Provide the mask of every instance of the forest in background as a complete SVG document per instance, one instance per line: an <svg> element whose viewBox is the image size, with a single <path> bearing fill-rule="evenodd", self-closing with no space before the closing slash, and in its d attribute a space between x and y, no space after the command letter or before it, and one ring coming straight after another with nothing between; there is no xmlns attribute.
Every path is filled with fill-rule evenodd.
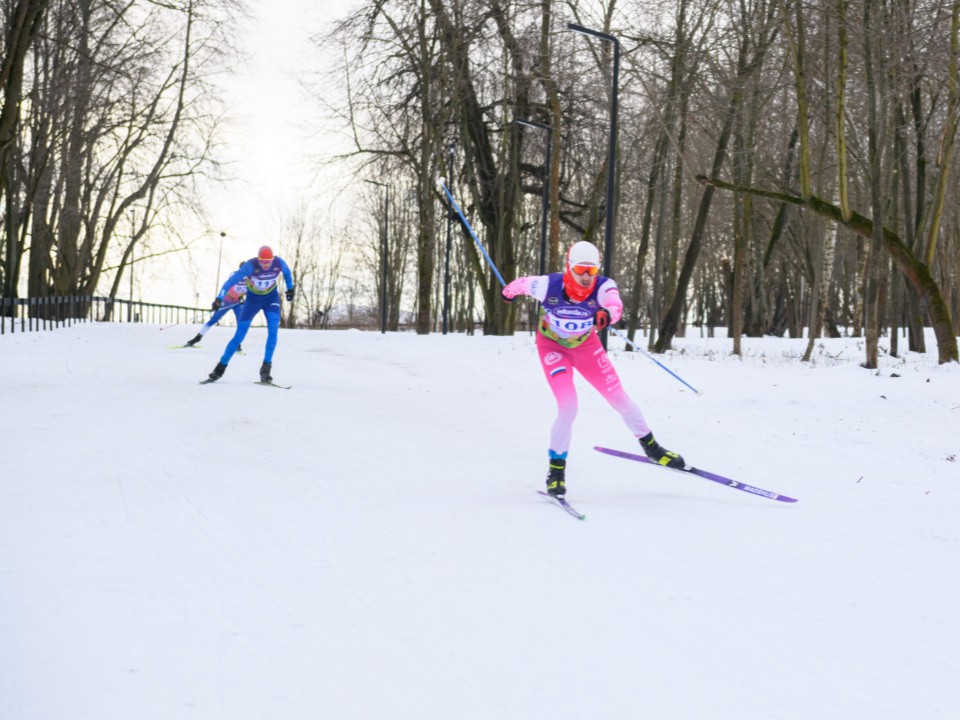
<svg viewBox="0 0 960 720"><path fill-rule="evenodd" d="M429 331L443 301L436 268L446 260L445 214L437 215L436 177L444 175L498 269L507 280L538 268L541 194L549 187L547 271L559 270L565 245L582 237L604 246L614 44L568 30L571 22L613 36L619 43L618 111L613 274L627 301L630 335L642 324L652 327L650 347L661 352L687 325L728 327L737 353L741 335L841 333L841 328L867 338L867 365L875 364L878 337L888 333L894 354L903 328L911 350L923 350L922 325L935 327L940 360L957 360L956 319L960 311L957 188L953 141L956 133L958 2L902 2L675 0L660 2L399 1L366 3L318 42L337 44L344 62L332 70L321 103L354 133L356 151L345 159L392 188L391 239L404 266L392 266L415 287L418 331ZM499 284L462 226L456 225L451 302L452 326L468 328L479 314L488 333L512 332L516 310L499 302ZM516 124L527 119L551 127L551 133ZM401 289L388 286L388 294L396 303Z"/></svg>
<svg viewBox="0 0 960 720"><path fill-rule="evenodd" d="M292 217L283 242L300 290L286 322L308 325L318 309L346 303L375 307L385 295L389 328L398 328L411 307L417 333L439 330L446 306L452 331L508 333L529 319L529 307L500 303L498 280L436 186L442 176L504 278L538 272L543 209L546 204L546 271L559 271L565 246L583 237L603 248L611 215L612 275L622 287L629 337L644 329L651 350L661 352L690 327L727 327L735 354L744 335L804 335L851 333L865 337L866 367L876 367L880 337L888 337L888 352L925 351L922 327L933 327L940 362L956 361L960 314L960 223L956 153L960 0L672 0L652 1L367 0L332 27L315 28L316 54L339 59L319 67L304 58L305 80L317 109L316 133L333 132L351 137L352 149L331 158L362 199L320 248L312 215ZM203 214L198 186L219 179L217 128L225 111L210 88L213 75L229 71L233 35L244 5L227 0L96 2L88 0L13 0L5 3L0 138L2 237L0 295L41 295L116 293L131 262L182 249L173 238L184 218ZM612 193L607 186L616 58L617 133ZM607 40L570 30L571 23L602 33Z"/></svg>

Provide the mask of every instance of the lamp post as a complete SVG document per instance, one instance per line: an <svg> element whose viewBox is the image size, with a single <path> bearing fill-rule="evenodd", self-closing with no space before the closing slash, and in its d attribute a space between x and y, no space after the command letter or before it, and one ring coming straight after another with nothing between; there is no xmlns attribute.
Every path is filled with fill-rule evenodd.
<svg viewBox="0 0 960 720"><path fill-rule="evenodd" d="M382 334L386 334L387 326L387 248L389 225L389 186L383 183L372 180L365 180L369 183L384 188L384 221L381 233L380 253L381 257L380 329Z"/></svg>
<svg viewBox="0 0 960 720"><path fill-rule="evenodd" d="M444 274L444 296L442 318L442 335L448 334L449 320L450 284L450 260L452 236L452 221L453 213L448 210L447 215L446 244L445 249ZM448 147L448 179L452 187L453 179L453 171L455 148L455 143L451 143Z"/></svg>
<svg viewBox="0 0 960 720"><path fill-rule="evenodd" d="M610 128L607 179L607 199L605 227L604 266L604 273L609 276L612 271L613 257L612 243L615 219L614 208L617 139L620 42L614 35L593 30L574 23L568 23L568 29L581 34L594 37L612 44L614 52L610 120ZM601 333L602 344L606 349L607 341L607 332L606 327Z"/></svg>
<svg viewBox="0 0 960 720"><path fill-rule="evenodd" d="M133 248L131 248L130 261L130 282L129 299L130 301L128 309L128 322L132 322L133 320L134 285L134 262L135 258L134 254L135 252Z"/></svg>
<svg viewBox="0 0 960 720"><path fill-rule="evenodd" d="M546 275L546 250L547 218L549 210L549 199L551 164L552 127L541 123L524 119L515 119L514 122L522 126L526 126L545 130L547 134L544 163L544 182L542 196L542 206L541 229L539 265L539 275Z"/></svg>
<svg viewBox="0 0 960 720"><path fill-rule="evenodd" d="M215 291L215 296L219 294L220 288L221 266L222 256L223 240L226 235L224 231L219 232L220 239L219 243L218 260L217 281L217 285Z"/></svg>

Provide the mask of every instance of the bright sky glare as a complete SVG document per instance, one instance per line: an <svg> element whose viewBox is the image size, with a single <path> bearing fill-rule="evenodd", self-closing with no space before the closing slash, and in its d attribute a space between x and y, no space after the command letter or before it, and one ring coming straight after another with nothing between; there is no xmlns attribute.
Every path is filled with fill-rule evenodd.
<svg viewBox="0 0 960 720"><path fill-rule="evenodd" d="M188 258L183 252L173 258L153 260L136 268L134 298L154 302L208 305L217 286L239 262L253 256L260 245L271 244L280 255L285 251L279 243L282 218L306 199L322 204L322 179L318 179L314 159L322 150L315 138L317 106L300 84L318 65L317 52L310 42L310 37L327 29L333 20L344 17L356 4L356 0L249 0L250 18L240 21L239 44L244 58L221 83L227 115L220 138L226 145L222 154L230 161L228 184L210 188L207 202L209 225L184 234L197 239Z"/></svg>

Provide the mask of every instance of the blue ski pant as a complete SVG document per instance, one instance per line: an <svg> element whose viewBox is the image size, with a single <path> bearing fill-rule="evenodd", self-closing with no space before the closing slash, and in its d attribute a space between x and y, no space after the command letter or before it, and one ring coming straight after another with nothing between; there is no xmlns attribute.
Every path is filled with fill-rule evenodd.
<svg viewBox="0 0 960 720"><path fill-rule="evenodd" d="M255 316L262 310L267 322L268 334L263 361L267 363L271 362L277 344L281 313L281 306L278 290L274 290L263 296L248 292L240 311L237 328L234 335L227 345L220 361L223 365L227 365L234 354L243 341Z"/></svg>

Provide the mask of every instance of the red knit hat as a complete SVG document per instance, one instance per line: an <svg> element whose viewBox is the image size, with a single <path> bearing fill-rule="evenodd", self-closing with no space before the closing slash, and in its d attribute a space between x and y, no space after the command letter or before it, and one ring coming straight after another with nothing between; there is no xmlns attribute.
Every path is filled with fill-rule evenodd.
<svg viewBox="0 0 960 720"><path fill-rule="evenodd" d="M271 260L274 258L274 254L271 248L265 245L260 248L258 254L258 259L263 260Z"/></svg>

